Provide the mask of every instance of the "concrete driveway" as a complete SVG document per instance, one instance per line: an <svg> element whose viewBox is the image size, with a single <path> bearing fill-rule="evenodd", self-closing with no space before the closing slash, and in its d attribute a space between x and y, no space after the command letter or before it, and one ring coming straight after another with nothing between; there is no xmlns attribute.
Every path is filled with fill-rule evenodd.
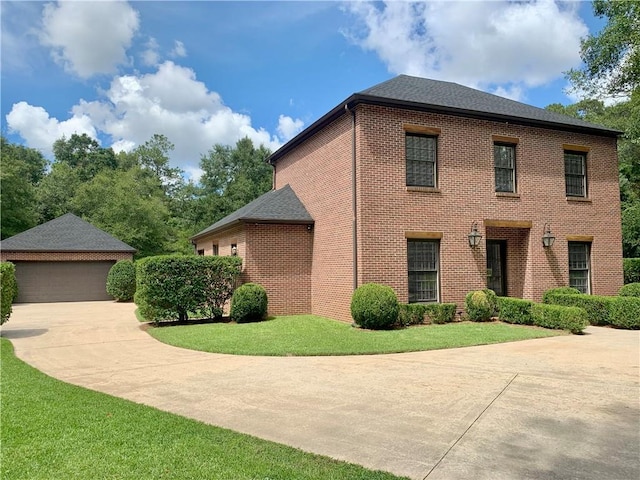
<svg viewBox="0 0 640 480"><path fill-rule="evenodd" d="M416 479L640 479L640 332L590 327L584 336L567 336L453 350L373 356L331 357L250 357L200 353L162 345L140 330L132 304L91 302L16 305L10 321L2 327L2 336L12 340L19 358L58 379L217 425L328 456Z"/></svg>

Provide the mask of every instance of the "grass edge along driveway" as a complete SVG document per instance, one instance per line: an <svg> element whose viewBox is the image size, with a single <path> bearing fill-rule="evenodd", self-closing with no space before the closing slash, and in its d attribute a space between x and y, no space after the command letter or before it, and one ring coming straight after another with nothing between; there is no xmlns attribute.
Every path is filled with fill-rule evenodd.
<svg viewBox="0 0 640 480"><path fill-rule="evenodd" d="M212 323L172 326L150 327L148 332L159 341L177 347L213 353L248 355L281 356L346 355L397 353L492 344L562 335L568 332L496 322L477 323L471 322L459 322L441 325L426 325L394 330L374 331L354 328L349 324L313 315L278 316L262 322L242 324L228 323Z"/></svg>
<svg viewBox="0 0 640 480"><path fill-rule="evenodd" d="M1 418L1 458L0 477L4 480L61 478L68 479L106 478L119 479L214 479L227 480L324 479L397 480L401 478L388 473L368 470L362 467L224 429L59 381L40 372L15 357L12 344L6 339L0 338L1 367L0 372Z"/></svg>

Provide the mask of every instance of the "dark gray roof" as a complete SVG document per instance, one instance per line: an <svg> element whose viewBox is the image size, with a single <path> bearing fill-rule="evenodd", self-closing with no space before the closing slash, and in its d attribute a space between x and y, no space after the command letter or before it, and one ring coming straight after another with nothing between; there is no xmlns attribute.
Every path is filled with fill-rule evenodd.
<svg viewBox="0 0 640 480"><path fill-rule="evenodd" d="M295 193L289 185L286 185L278 190L271 190L248 204L222 219L192 237L194 239L202 236L222 229L235 223L246 222L296 224L311 224L315 222Z"/></svg>
<svg viewBox="0 0 640 480"><path fill-rule="evenodd" d="M0 249L6 251L13 251L62 252L66 251L77 252L133 252L137 250L71 213L68 213L57 218L4 240L0 241Z"/></svg>
<svg viewBox="0 0 640 480"><path fill-rule="evenodd" d="M613 137L620 135L620 131L591 123L572 117L553 112L454 83L402 75L401 75L352 95L307 128L271 155L268 160L273 163L297 146L352 108L361 103L460 116L495 121L506 122L528 126Z"/></svg>

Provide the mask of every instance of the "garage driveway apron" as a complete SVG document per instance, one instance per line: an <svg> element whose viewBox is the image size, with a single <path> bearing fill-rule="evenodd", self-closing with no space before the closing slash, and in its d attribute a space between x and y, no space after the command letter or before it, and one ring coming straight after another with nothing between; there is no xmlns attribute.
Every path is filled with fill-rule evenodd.
<svg viewBox="0 0 640 480"><path fill-rule="evenodd" d="M640 478L640 391L639 380L640 332L588 327L587 334L450 350L371 356L329 357L247 357L195 352L161 344L142 331L134 315L135 305L108 302L15 305L11 320L2 327L2 336L12 340L18 357L55 378L209 423L347 461L417 479L488 479L539 478L620 479Z"/></svg>

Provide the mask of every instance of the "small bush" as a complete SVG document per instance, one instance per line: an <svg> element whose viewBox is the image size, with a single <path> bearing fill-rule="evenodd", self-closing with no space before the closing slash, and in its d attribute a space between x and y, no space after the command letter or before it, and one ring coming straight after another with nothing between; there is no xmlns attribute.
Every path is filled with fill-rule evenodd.
<svg viewBox="0 0 640 480"><path fill-rule="evenodd" d="M422 304L414 303L416 304L399 304L399 308L397 324L403 327L413 325L424 324L426 309L427 311L426 305Z"/></svg>
<svg viewBox="0 0 640 480"><path fill-rule="evenodd" d="M558 305L580 307L586 311L588 320L591 325L608 325L610 322L609 318L610 306L613 301L616 297L599 296L582 294L555 294L550 297L550 303Z"/></svg>
<svg viewBox="0 0 640 480"><path fill-rule="evenodd" d="M107 293L119 301L129 301L133 299L136 291L136 268L134 262L130 260L120 260L113 265L110 270L107 277L106 289Z"/></svg>
<svg viewBox="0 0 640 480"><path fill-rule="evenodd" d="M531 311L534 325L546 328L567 330L575 334L582 332L589 324L585 310L577 307L568 307L559 305L541 304L533 304Z"/></svg>
<svg viewBox="0 0 640 480"><path fill-rule="evenodd" d="M551 299L554 295L558 294L577 295L582 294L578 289L571 287L565 286L563 287L559 287L550 289L544 292L542 302L548 304L555 303Z"/></svg>
<svg viewBox="0 0 640 480"><path fill-rule="evenodd" d="M636 283L640 282L640 258L627 258L623 259L624 281L625 284L632 283Z"/></svg>
<svg viewBox="0 0 640 480"><path fill-rule="evenodd" d="M15 265L10 262L0 262L0 325L1 325L8 321L12 312L12 303L17 297L18 288L15 273Z"/></svg>
<svg viewBox="0 0 640 480"><path fill-rule="evenodd" d="M630 283L625 285L621 288L619 292L619 296L632 297L640 297L640 281L635 283Z"/></svg>
<svg viewBox="0 0 640 480"><path fill-rule="evenodd" d="M514 324L533 325L533 319L531 310L534 303L528 300L508 297L498 297L497 301L499 310L499 317L501 321Z"/></svg>
<svg viewBox="0 0 640 480"><path fill-rule="evenodd" d="M454 303L435 303L425 305L426 309L425 313L426 317L431 323L436 324L443 324L453 322L456 312L457 305Z"/></svg>
<svg viewBox="0 0 640 480"><path fill-rule="evenodd" d="M609 320L611 325L615 327L627 329L640 329L640 298L633 296L623 296L614 298L614 299L610 305L610 316Z"/></svg>
<svg viewBox="0 0 640 480"><path fill-rule="evenodd" d="M399 314L399 305L396 294L390 287L374 283L370 283L358 287L353 294L351 304L351 314L353 319L356 324L363 328L372 329L389 329L397 322Z"/></svg>
<svg viewBox="0 0 640 480"><path fill-rule="evenodd" d="M261 285L253 283L246 283L237 288L234 292L231 299L230 318L238 323L244 323L261 321L266 318L268 307L268 299L266 291Z"/></svg>
<svg viewBox="0 0 640 480"><path fill-rule="evenodd" d="M493 314L495 308L490 301L485 291L480 290L476 291L472 291L467 294L465 298L465 308L468 318L472 321L489 321Z"/></svg>
<svg viewBox="0 0 640 480"><path fill-rule="evenodd" d="M497 298L498 298L496 294L493 290L487 288L482 290L485 294L489 303L489 305L491 309L491 316L493 317L498 315L498 307Z"/></svg>

